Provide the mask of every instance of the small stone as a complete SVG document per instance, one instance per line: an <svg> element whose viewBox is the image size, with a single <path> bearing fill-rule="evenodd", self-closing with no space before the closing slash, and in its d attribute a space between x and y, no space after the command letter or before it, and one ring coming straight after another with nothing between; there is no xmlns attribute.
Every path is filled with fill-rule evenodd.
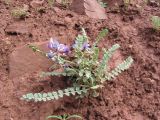
<svg viewBox="0 0 160 120"><path fill-rule="evenodd" d="M7 40L8 41L5 41L7 45L11 45L11 41Z"/></svg>
<svg viewBox="0 0 160 120"><path fill-rule="evenodd" d="M34 72L47 71L52 64L52 63L48 58L44 56L39 53L33 52L31 48L30 48L26 45L19 47L14 50L10 55L9 64L9 76L10 78L14 78L22 76L26 74L30 74ZM47 45L48 41L46 42L34 43L34 45L38 46L40 49L46 52L48 52L49 51L47 47Z"/></svg>
<svg viewBox="0 0 160 120"><path fill-rule="evenodd" d="M62 12L60 11L62 10L57 7L53 7L53 10L57 13Z"/></svg>
<svg viewBox="0 0 160 120"><path fill-rule="evenodd" d="M36 8L41 7L44 2L44 0L32 0L30 4L32 6L30 7Z"/></svg>
<svg viewBox="0 0 160 120"><path fill-rule="evenodd" d="M27 11L29 10L29 6L25 4L24 3L23 8L26 12Z"/></svg>
<svg viewBox="0 0 160 120"><path fill-rule="evenodd" d="M133 48L133 45L129 45L129 48Z"/></svg>
<svg viewBox="0 0 160 120"><path fill-rule="evenodd" d="M65 22L70 23L72 22L72 19L68 17L65 17L64 21L65 19Z"/></svg>

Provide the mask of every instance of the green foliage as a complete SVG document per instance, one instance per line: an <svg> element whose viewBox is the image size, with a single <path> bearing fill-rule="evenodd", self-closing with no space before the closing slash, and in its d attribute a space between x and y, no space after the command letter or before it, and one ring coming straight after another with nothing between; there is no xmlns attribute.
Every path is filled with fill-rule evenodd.
<svg viewBox="0 0 160 120"><path fill-rule="evenodd" d="M133 58L129 57L124 61L112 70L109 69L109 67L108 62L114 53L119 47L120 49L120 45L118 44L113 45L110 49L106 50L107 49L103 48L104 55L103 55L102 59L99 59L100 49L98 46L99 41L104 37L105 37L108 32L108 30L106 29L102 30L96 39L92 46L82 49L85 42L85 44L89 42L89 39L84 29L82 29L82 34L78 35L75 42L74 49L71 54L64 56L60 54L55 53L53 58L51 59L56 62L54 64L54 68L59 69L63 72L54 72L56 71L48 72L44 72L41 74L43 77L48 76L67 76L71 81L73 85L73 87L65 89L66 90L60 90L56 92L42 93L34 93L36 94L30 93L22 96L22 99L30 101L30 100L37 101L44 101L56 99L56 100L64 96L65 95L67 96L79 94L82 97L86 95L88 95L97 96L98 94L97 90L103 87L103 83L107 80L109 80L113 79L117 76L123 71L129 68L133 62ZM30 46L33 50L42 53L37 47L31 46Z"/></svg>
<svg viewBox="0 0 160 120"><path fill-rule="evenodd" d="M74 76L75 75L75 71L73 69L67 68L66 69L70 72L53 72L55 71L51 72L43 72L41 73L41 77L52 76Z"/></svg>
<svg viewBox="0 0 160 120"><path fill-rule="evenodd" d="M160 17L156 16L152 16L151 21L152 19L152 24L155 30L156 29L158 32L160 29Z"/></svg>
<svg viewBox="0 0 160 120"><path fill-rule="evenodd" d="M25 95L23 95L21 99L23 100L32 101L38 102L39 101L43 101L58 100L60 97L61 99L64 95L68 96L73 95L79 94L77 95L86 94L88 90L86 88L82 87L71 87L63 90L59 90L55 92L56 91L45 93L36 93L32 94L34 93L29 93Z"/></svg>
<svg viewBox="0 0 160 120"><path fill-rule="evenodd" d="M53 6L55 2L55 0L48 0L48 3L50 7L54 7Z"/></svg>
<svg viewBox="0 0 160 120"><path fill-rule="evenodd" d="M40 7L34 9L41 14L45 13L45 7L42 6Z"/></svg>
<svg viewBox="0 0 160 120"><path fill-rule="evenodd" d="M33 50L33 52L38 52L45 56L46 56L46 53L40 50L37 46L33 45L32 46L31 44L27 46Z"/></svg>
<svg viewBox="0 0 160 120"><path fill-rule="evenodd" d="M116 67L116 68L106 75L106 79L108 80L112 80L110 79L114 78L119 75L122 71L126 70L130 67L133 62L133 59L130 57L128 57L128 58Z"/></svg>
<svg viewBox="0 0 160 120"><path fill-rule="evenodd" d="M127 8L129 4L130 6L131 0L123 0L124 5L125 5Z"/></svg>
<svg viewBox="0 0 160 120"><path fill-rule="evenodd" d="M108 29L103 29L99 34L96 39L95 44L94 42L93 47L96 47L100 40L105 37L108 33Z"/></svg>
<svg viewBox="0 0 160 120"><path fill-rule="evenodd" d="M7 5L11 4L11 0L4 0L4 3Z"/></svg>
<svg viewBox="0 0 160 120"><path fill-rule="evenodd" d="M107 3L106 3L101 0L97 0L98 3L104 8L108 7L107 6Z"/></svg>
<svg viewBox="0 0 160 120"><path fill-rule="evenodd" d="M25 18L28 14L27 11L29 10L24 7L22 8L17 8L11 11L11 15L15 18L21 19Z"/></svg>
<svg viewBox="0 0 160 120"><path fill-rule="evenodd" d="M117 44L113 45L107 52L104 48L104 55L102 59L102 63L101 61L99 68L98 66L98 71L100 75L102 72L106 72L107 68L107 64L106 64L114 52L120 47L119 44Z"/></svg>
<svg viewBox="0 0 160 120"><path fill-rule="evenodd" d="M73 0L61 0L61 4L65 7L68 8L72 1Z"/></svg>
<svg viewBox="0 0 160 120"><path fill-rule="evenodd" d="M45 119L47 120L52 118L55 119L64 120L68 120L74 118L78 119L82 119L82 117L78 115L69 115L63 114L65 115L58 115L60 116L56 115L49 116Z"/></svg>

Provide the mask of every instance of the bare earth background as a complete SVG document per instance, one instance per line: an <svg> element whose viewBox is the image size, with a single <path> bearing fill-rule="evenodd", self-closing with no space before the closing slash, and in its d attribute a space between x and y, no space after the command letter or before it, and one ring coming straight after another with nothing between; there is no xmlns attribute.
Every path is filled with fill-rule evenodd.
<svg viewBox="0 0 160 120"><path fill-rule="evenodd" d="M29 11L30 15L24 20L16 20L10 15L11 10L18 6L23 6L23 4L29 5L32 0L14 0L8 5L7 6L3 0L0 1L0 120L44 120L47 115L68 113L71 114L75 113L83 115L84 120L160 120L160 32L154 32L150 20L151 16L154 15L160 16L160 7L156 7L148 5L142 0L135 0L133 6L127 11L122 7L120 7L120 12L114 12L111 1L106 11L107 18L103 20L92 19L84 15L79 15L69 10L65 10L61 7L55 7L54 10L48 8L47 1L44 5L45 11L44 13L39 13L34 8L30 8ZM92 40L96 37L99 31L106 27L109 29L109 35L102 42L99 46L107 47L116 43L121 44L121 52L123 57L126 57L130 55L134 58L135 62L131 68L123 73L116 79L114 81L106 82L105 88L102 89L98 98L86 98L81 100L77 100L68 96L63 100L44 103L37 103L21 101L20 96L28 92L45 92L65 88L66 86L65 80L58 79L46 80L38 77L36 72L29 75L24 75L23 77L13 78L9 78L9 56L16 47L27 43L47 41L50 37L56 37L66 43L71 43L79 32L81 26L83 26ZM21 34L8 34L6 31L10 28L7 28L11 25L12 29L17 29Z"/></svg>

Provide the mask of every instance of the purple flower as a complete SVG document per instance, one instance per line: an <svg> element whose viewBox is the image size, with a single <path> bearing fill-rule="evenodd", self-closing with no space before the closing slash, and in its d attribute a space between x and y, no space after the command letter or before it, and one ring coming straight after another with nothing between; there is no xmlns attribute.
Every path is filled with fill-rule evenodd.
<svg viewBox="0 0 160 120"><path fill-rule="evenodd" d="M68 53L70 49L69 48L68 46L63 44L59 44L58 49L58 51L64 53Z"/></svg>
<svg viewBox="0 0 160 120"><path fill-rule="evenodd" d="M55 55L56 54L51 51L46 54L48 58L53 58Z"/></svg>
<svg viewBox="0 0 160 120"><path fill-rule="evenodd" d="M68 68L69 67L69 63L68 65L67 63L63 65L64 68Z"/></svg>
<svg viewBox="0 0 160 120"><path fill-rule="evenodd" d="M69 47L68 46L64 44L60 44L57 40L55 40L52 38L51 38L48 45L48 48L57 50L58 52L67 53L70 51Z"/></svg>
<svg viewBox="0 0 160 120"><path fill-rule="evenodd" d="M90 48L90 46L88 42L84 42L81 47L80 44L82 44L77 41L76 40L72 46L72 48L75 48L73 49L78 48L82 50L86 50Z"/></svg>
<svg viewBox="0 0 160 120"><path fill-rule="evenodd" d="M78 44L80 44L75 40L71 47L74 48L78 48Z"/></svg>
<svg viewBox="0 0 160 120"><path fill-rule="evenodd" d="M90 46L88 42L84 42L86 43L83 43L82 49L85 50L89 49L90 47Z"/></svg>
<svg viewBox="0 0 160 120"><path fill-rule="evenodd" d="M52 38L51 38L48 44L48 48L52 49L56 49L57 51L59 44L60 43L56 40Z"/></svg>

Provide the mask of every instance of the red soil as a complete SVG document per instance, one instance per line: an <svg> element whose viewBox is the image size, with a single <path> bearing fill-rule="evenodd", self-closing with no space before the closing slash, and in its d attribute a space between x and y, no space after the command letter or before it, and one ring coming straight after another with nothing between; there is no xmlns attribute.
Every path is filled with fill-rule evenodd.
<svg viewBox="0 0 160 120"><path fill-rule="evenodd" d="M78 15L69 10L63 10L60 8L49 9L47 3L44 4L45 12L43 13L39 13L34 8L30 8L28 17L23 20L14 19L10 14L11 10L18 6L30 3L26 0L20 1L12 0L11 4L8 5L4 4L4 1L0 1L0 94L0 120L44 120L46 116L53 114L61 114L65 113L74 114L82 114L85 120L160 120L160 32L155 32L152 28L150 19L152 15L160 16L160 8L148 5L141 0L135 0L135 5L129 7L129 10L125 10L122 5L120 12L116 12L108 8L106 9L107 19L105 20L99 20L91 19L84 15ZM106 83L105 88L102 89L98 98L94 98L75 99L67 96L64 100L41 103L26 102L19 99L21 95L27 92L44 92L61 88L65 88L66 84L65 80L59 79L47 80L41 79L34 73L31 75L26 75L22 77L14 79L9 78L9 54L18 46L33 42L39 42L48 40L51 37L56 37L67 43L73 41L75 37L80 30L80 26L83 26L92 40L96 37L99 31L103 28L107 27L110 31L108 36L102 42L100 46L106 47L117 43L121 44L121 52L124 58L130 55L134 58L134 63L131 68L123 73L116 79ZM28 32L20 34L10 34L5 32L7 26L13 23L17 23L18 28L18 23L23 24L28 27Z"/></svg>

